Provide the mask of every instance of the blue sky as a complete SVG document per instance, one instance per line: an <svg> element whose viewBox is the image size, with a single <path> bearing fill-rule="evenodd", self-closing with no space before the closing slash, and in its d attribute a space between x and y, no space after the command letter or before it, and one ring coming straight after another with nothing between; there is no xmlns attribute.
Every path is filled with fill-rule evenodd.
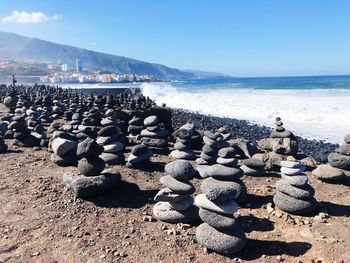
<svg viewBox="0 0 350 263"><path fill-rule="evenodd" d="M81 1L55 0L2 0L0 11L0 30L51 41L162 64L173 67L221 72L236 76L268 76L350 74L350 1L330 0L274 0L162 0Z"/></svg>

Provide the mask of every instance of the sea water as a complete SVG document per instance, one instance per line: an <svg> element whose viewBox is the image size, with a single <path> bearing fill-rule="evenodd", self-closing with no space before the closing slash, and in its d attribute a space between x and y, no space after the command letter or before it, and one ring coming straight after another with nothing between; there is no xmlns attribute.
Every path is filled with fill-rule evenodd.
<svg viewBox="0 0 350 263"><path fill-rule="evenodd" d="M222 80L202 80L135 84L83 85L87 87L101 88L134 87L140 87L145 95L155 100L158 105L165 103L168 107L179 108L214 116L242 119L258 124L272 127L276 117L281 117L286 128L301 136L312 139L318 139L334 143L342 143L344 134L350 133L350 76L318 76L316 77L286 77L264 78L234 78Z"/></svg>

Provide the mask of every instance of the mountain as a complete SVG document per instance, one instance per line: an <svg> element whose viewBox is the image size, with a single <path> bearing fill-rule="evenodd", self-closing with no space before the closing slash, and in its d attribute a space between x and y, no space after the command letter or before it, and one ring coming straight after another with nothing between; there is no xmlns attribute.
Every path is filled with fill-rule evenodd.
<svg viewBox="0 0 350 263"><path fill-rule="evenodd" d="M149 74L154 75L157 79L168 80L182 80L210 78L224 76L220 74L207 73L202 71L197 71L183 70L172 68L159 64L145 62L121 56L108 54L60 44L34 38L25 37L17 34L4 32L0 32L0 58L15 60L21 59L34 60L39 62L62 63L70 65L75 65L75 59L82 59L84 67L93 70L99 70L113 72L121 74Z"/></svg>

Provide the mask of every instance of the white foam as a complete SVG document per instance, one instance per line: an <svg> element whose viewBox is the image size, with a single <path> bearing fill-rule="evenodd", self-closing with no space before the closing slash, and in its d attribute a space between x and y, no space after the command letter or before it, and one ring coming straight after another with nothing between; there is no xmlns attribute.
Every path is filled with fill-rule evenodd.
<svg viewBox="0 0 350 263"><path fill-rule="evenodd" d="M342 89L325 89L295 90L271 90L245 89L237 87L230 89L226 88L214 89L186 89L176 88L169 83L143 83L141 87L144 95L156 100L157 104L166 103L168 107L180 108L221 117L229 117L251 121L259 124L273 127L274 119L279 115L282 119L286 128L291 130L296 134L313 139L320 139L335 143L342 143L344 135L350 132L350 90Z"/></svg>

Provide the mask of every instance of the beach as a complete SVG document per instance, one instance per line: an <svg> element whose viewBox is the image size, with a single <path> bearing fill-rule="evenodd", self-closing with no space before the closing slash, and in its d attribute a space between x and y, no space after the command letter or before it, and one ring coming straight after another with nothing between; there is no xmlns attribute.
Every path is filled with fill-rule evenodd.
<svg viewBox="0 0 350 263"><path fill-rule="evenodd" d="M338 183L330 184L319 181L310 172L322 161L327 161L327 155L339 145L321 141L296 137L299 147L299 152L295 157L304 161L308 159L306 175L315 192L317 203L317 213L305 216L289 214L273 206L273 197L276 193L275 183L280 179L279 169L273 169L261 176L243 176L242 180L247 190L247 199L239 205L239 210L235 215L247 238L247 244L242 251L231 256L215 253L199 245L196 240L196 231L199 223L190 224L184 223L172 224L156 220L152 212L155 204L154 197L162 187L160 180L165 174L165 165L175 160L166 152L154 152L149 166L139 169L127 166L124 161L119 165L105 165L109 172L120 174L121 178L120 184L107 193L93 197L78 198L67 188L62 179L63 175L77 173L76 164L65 167L54 164L52 138L47 146L26 147L18 146L18 141L6 137L7 152L1 155L0 173L1 199L0 229L2 229L2 241L0 247L0 260L4 262L73 262L77 261L96 262L227 262L235 261L242 262L346 262L350 259L346 252L350 242L348 238L349 198L349 176ZM135 104L130 94L138 94L139 90L127 90L128 98L124 95L123 106L116 106L119 118L128 124L134 114L145 117L157 113L160 122L171 133L190 121L199 130L215 131L222 127L232 134L232 139L244 139L257 146L259 140L269 137L273 130L269 127L255 124L247 120L211 116L181 109L159 106L144 98ZM49 89L57 100L52 109L57 110L58 106L73 107L69 100L63 99L61 105L58 101L66 96L75 102L75 96L79 96L87 103L78 107L89 109L90 105L99 106L106 116L108 111L102 107L111 107L111 94L121 91L107 89L97 92L105 95L90 94L91 90L66 93L62 90L43 86L42 90ZM68 122L67 110L52 114L63 128L55 133L61 139L75 137L73 125L74 119ZM128 163L136 142L131 137L122 153ZM196 191L194 195L199 195L203 179L197 174L192 181ZM0 103L0 115L5 119L9 119L9 108ZM53 127L51 121L47 123L40 114L47 132ZM33 93L33 88L21 87L21 92ZM169 140L169 150L174 150L174 141ZM52 103L48 100L34 102L38 104ZM196 149L195 156L201 156L201 150ZM113 107L120 104L119 99L114 101ZM243 165L244 159L238 158L239 165ZM192 160L193 167L198 168L198 163ZM130 109L141 105L145 109ZM90 114L100 114L96 109ZM15 120L21 117L17 113ZM104 100L107 96L110 100Z"/></svg>
<svg viewBox="0 0 350 263"><path fill-rule="evenodd" d="M159 181L164 165L172 160L168 156L156 155L153 160L154 164L151 170L140 171L127 168L123 165L110 166L111 170L120 172L124 182L114 193L86 200L76 198L64 188L62 177L63 173L76 172L76 167L59 167L50 160L50 152L44 149L35 151L31 149L12 146L9 140L9 153L1 156L0 171L0 202L1 206L0 221L1 236L0 257L2 262L186 262L231 262L235 259L239 262L313 262L348 262L350 258L347 252L350 244L349 235L349 184L328 184L320 182L308 174L312 185L316 190L316 199L321 201L322 210L329 215L325 222L318 222L312 217L305 217L277 214L267 209L266 204L272 201L272 197L275 192L273 185L278 179L277 175L270 174L265 177L251 177L245 176L243 180L248 190L248 199L240 210L240 221L248 238L247 247L240 253L231 257L208 252L196 244L194 237L196 225L169 224L158 221L150 220L154 203L153 197L161 187ZM199 190L200 180L194 179L194 184Z"/></svg>

